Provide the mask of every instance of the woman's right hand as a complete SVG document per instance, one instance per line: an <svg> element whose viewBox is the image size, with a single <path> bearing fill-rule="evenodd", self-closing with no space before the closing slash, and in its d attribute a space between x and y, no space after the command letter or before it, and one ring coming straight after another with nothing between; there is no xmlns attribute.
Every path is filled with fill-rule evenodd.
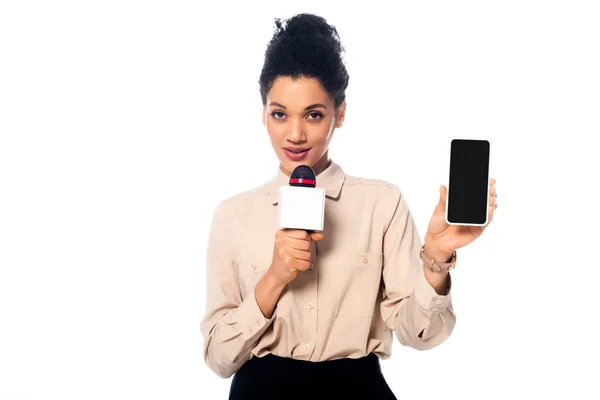
<svg viewBox="0 0 600 400"><path fill-rule="evenodd" d="M269 268L269 271L278 283L286 285L295 279L299 271L305 271L310 267L311 251L311 242L322 240L325 236L320 232L313 232L309 234L306 230L282 229L276 233L275 243L272 262Z"/></svg>

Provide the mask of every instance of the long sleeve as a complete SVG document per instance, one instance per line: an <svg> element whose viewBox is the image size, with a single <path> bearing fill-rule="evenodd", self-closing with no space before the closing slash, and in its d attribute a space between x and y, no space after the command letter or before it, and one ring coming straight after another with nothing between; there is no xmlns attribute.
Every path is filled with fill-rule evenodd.
<svg viewBox="0 0 600 400"><path fill-rule="evenodd" d="M422 243L411 213L402 193L396 187L390 199L395 204L391 207L394 211L384 235L383 252L383 270L384 297L381 303L381 315L387 326L395 331L396 336L401 344L420 350L430 349L445 341L454 329L456 318L452 310L451 295L451 283L449 275L449 290L447 295L438 295L424 276L422 260L419 255Z"/></svg>
<svg viewBox="0 0 600 400"><path fill-rule="evenodd" d="M264 317L256 301L253 290L243 300L240 289L237 263L234 244L238 238L235 231L229 223L226 203L221 203L214 212L208 243L206 265L207 272L206 279L207 296L206 301L206 314L201 323L200 327L204 340L204 359L209 368L222 378L230 378L250 357L252 348L256 345L262 335L274 319L275 315L268 319Z"/></svg>

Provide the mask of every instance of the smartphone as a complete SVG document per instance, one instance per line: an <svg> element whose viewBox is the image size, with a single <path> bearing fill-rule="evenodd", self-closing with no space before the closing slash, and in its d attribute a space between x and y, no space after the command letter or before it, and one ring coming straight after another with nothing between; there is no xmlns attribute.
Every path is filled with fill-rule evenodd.
<svg viewBox="0 0 600 400"><path fill-rule="evenodd" d="M486 140L462 139L453 139L451 143L449 178L446 207L446 220L449 225L461 225L482 226L488 223L489 190L490 186L489 175L490 142Z"/></svg>

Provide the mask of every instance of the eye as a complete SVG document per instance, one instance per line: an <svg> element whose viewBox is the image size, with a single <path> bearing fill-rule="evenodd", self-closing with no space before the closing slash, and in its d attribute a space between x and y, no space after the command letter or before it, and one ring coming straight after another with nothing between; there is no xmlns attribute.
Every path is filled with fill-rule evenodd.
<svg viewBox="0 0 600 400"><path fill-rule="evenodd" d="M321 113L317 112L313 112L308 115L313 117L309 119L315 120L318 120L323 118L323 115Z"/></svg>
<svg viewBox="0 0 600 400"><path fill-rule="evenodd" d="M272 112L271 115L276 119L281 119L285 117L285 114L281 113L283 112L276 111L274 112Z"/></svg>

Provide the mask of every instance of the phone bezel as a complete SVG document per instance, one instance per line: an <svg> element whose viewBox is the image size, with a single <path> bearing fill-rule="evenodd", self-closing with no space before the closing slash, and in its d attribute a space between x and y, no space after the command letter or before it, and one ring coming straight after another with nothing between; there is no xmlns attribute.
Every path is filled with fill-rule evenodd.
<svg viewBox="0 0 600 400"><path fill-rule="evenodd" d="M490 203L489 199L490 187L490 172L491 148L491 144L489 140L483 139L461 138L456 138L451 141L450 146L450 150L448 162L448 178L446 198L446 206L445 217L446 223L450 225L475 226L484 226L489 223L489 209ZM488 170L486 179L488 183L487 187L486 208L488 212L486 212L485 222L481 223L473 223L453 222L449 221L448 216L449 212L450 174L452 147L455 141L470 141L487 142L489 151L488 152Z"/></svg>

